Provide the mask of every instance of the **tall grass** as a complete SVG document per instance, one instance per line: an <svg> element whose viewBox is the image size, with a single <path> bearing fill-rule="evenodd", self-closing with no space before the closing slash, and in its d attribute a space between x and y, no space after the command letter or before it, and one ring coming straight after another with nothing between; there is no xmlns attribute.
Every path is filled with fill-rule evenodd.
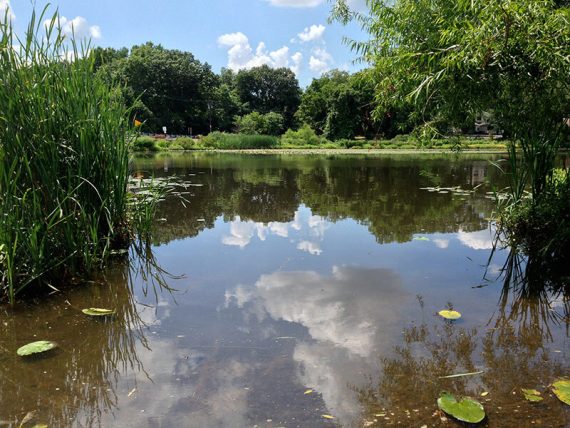
<svg viewBox="0 0 570 428"><path fill-rule="evenodd" d="M0 296L13 302L23 289L41 286L57 287L61 283L94 268L104 260L112 248L126 245L128 241L127 224L127 186L129 170L126 136L130 126L129 112L123 103L119 89L110 87L94 74L88 45L63 37L56 13L45 25L46 9L40 15L33 14L23 38L17 37L7 14L0 26L0 192L2 196L0 203Z"/></svg>
<svg viewBox="0 0 570 428"><path fill-rule="evenodd" d="M279 143L279 139L273 136L265 135L232 134L219 132L213 132L202 139L202 141L205 147L220 149L263 149L276 147Z"/></svg>

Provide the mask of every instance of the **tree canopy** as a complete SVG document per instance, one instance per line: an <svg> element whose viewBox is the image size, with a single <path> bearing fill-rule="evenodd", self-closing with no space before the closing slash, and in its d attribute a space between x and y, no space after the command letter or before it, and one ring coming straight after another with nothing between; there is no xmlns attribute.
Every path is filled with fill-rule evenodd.
<svg viewBox="0 0 570 428"><path fill-rule="evenodd" d="M364 43L352 42L352 47L373 65L377 100L381 110L413 100L416 106L415 114L429 120L444 120L453 125L462 125L484 111L492 112L499 125L534 158L548 152L548 157L539 160L546 168L530 179L534 191L540 192L547 169L552 167L551 150L544 150L545 146L558 147L567 128L562 120L570 115L570 11L567 1L541 0L400 0L391 1L368 0L368 14L351 13L344 0L336 1L333 11L335 17L343 19L357 18L370 35L370 40Z"/></svg>
<svg viewBox="0 0 570 428"><path fill-rule="evenodd" d="M273 69L266 65L246 70L240 70L237 74L235 81L236 90L246 113L254 111L264 114L272 112L279 113L283 116L286 128L293 126L293 117L300 103L301 93L298 81L294 73L289 68L281 68Z"/></svg>

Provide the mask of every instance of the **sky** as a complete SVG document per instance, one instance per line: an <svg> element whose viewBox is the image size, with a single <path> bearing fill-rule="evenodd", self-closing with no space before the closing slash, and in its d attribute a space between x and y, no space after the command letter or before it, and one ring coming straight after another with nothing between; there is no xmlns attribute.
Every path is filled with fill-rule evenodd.
<svg viewBox="0 0 570 428"><path fill-rule="evenodd" d="M77 35L91 38L93 45L113 48L129 47L151 41L167 48L192 52L196 58L211 65L214 71L219 72L223 66L237 71L265 64L274 67L288 67L295 72L302 86L306 86L314 78L331 69L354 71L362 67L353 63L357 56L343 42L343 37L360 40L367 38L355 22L347 26L326 23L331 9L329 0L109 0L51 0L51 13L59 9L61 24L64 30L71 34L72 27ZM32 0L0 0L0 13L10 6L13 23L19 33L24 31L34 6ZM363 11L365 0L349 0L354 7ZM35 0L36 11L42 10L48 1Z"/></svg>

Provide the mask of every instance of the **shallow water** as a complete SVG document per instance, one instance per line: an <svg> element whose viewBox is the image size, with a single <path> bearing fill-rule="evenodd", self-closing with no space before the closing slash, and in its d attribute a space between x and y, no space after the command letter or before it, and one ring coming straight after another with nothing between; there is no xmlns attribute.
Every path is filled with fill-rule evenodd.
<svg viewBox="0 0 570 428"><path fill-rule="evenodd" d="M559 296L520 297L514 293L502 294L502 281L497 279L507 252L496 253L487 269L493 234L488 221L495 203L489 193L506 185L488 156L321 156L212 154L196 153L135 159L133 166L137 177L169 178L176 191L161 204L154 235L153 260L138 257L135 251L81 289L56 293L41 303L3 309L0 331L0 420L15 427L31 411L36 411L29 426L37 422L54 426L193 427L458 426L437 411L436 399L442 390L478 397L489 414L484 426L569 426L569 411L549 393L548 385L556 378L568 374L567 301ZM55 340L60 348L41 357L21 359L14 352L19 346L38 339ZM117 308L117 316L104 320L85 317L80 310L86 307ZM544 401L533 405L522 398L520 387L543 390ZM450 324L436 315L449 305L463 313L462 319ZM440 376L481 371L473 376L445 379Z"/></svg>

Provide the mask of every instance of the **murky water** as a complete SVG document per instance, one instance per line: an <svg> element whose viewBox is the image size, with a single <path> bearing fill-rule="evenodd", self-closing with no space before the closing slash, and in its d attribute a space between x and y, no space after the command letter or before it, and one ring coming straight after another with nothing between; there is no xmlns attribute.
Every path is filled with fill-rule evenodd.
<svg viewBox="0 0 570 428"><path fill-rule="evenodd" d="M437 411L436 399L442 390L478 397L488 412L488 427L569 426L569 410L549 392L548 384L568 373L567 302L560 296L521 297L515 293L502 294L502 281L495 281L507 254L497 253L484 277L493 240L488 221L494 202L488 192L504 187L504 179L484 156L262 156L227 154L188 154L136 159L135 168L139 177L171 177L182 197L173 195L161 204L151 260L142 261L132 252L130 264L123 260L83 288L56 294L38 304L3 310L0 333L0 423L15 426L30 412L31 423L45 423L51 426L156 427L188 427L457 426ZM21 359L14 352L20 345L39 339L55 340L60 348L42 357ZM105 320L88 318L80 312L85 307L117 308L117 316ZM463 314L462 320L449 324L435 314L450 305ZM540 404L527 403L519 388L538 388L545 398ZM481 371L474 376L440 379L446 375Z"/></svg>

